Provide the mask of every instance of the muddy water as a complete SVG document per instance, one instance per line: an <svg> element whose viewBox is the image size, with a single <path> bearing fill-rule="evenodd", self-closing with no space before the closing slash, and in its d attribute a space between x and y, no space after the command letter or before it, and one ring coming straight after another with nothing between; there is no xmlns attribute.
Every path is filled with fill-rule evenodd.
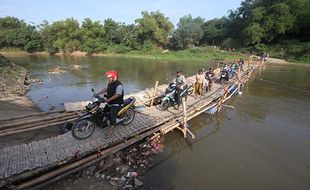
<svg viewBox="0 0 310 190"><path fill-rule="evenodd" d="M122 58L102 57L69 57L47 56L41 57L30 56L26 57L9 57L14 61L30 70L31 78L43 79L43 84L35 83L31 85L31 91L27 94L42 110L47 111L51 105L57 108L62 108L62 103L72 101L89 100L92 94L91 87L98 91L105 87L107 82L106 78L102 75L107 71L113 69L119 71L120 79L124 83L125 93L135 92L149 88L154 86L156 80L159 80L161 84L166 83L167 79L172 80L175 75L175 71L181 69L186 74L192 74L197 72L202 67L208 67L210 64L205 63L174 62L151 60ZM48 68L57 66L65 73L57 74L48 74ZM81 68L74 68L73 65L79 65Z"/></svg>
<svg viewBox="0 0 310 190"><path fill-rule="evenodd" d="M235 106L235 110L227 109L223 110L220 114L211 116L204 114L191 121L191 128L198 137L194 140L184 140L176 133L172 133L165 138L165 152L154 157L154 166L146 173L144 189L265 189L310 189L310 70L310 66L284 65L268 65L262 72L258 73L253 81L249 82L242 95L233 99L229 104Z"/></svg>
<svg viewBox="0 0 310 190"><path fill-rule="evenodd" d="M196 135L196 140L184 139L176 132L168 134L165 138L165 147L164 152L154 156L154 165L146 172L143 189L282 189L310 189L310 67L299 65L270 65L256 74L255 78L247 85L242 94L232 99L229 104L235 106L234 110L227 108L217 115L202 114L190 122L190 128ZM107 81L100 75L109 69L115 69L119 71L127 93L153 86L156 80L164 81L173 77L175 70L181 68L186 73L192 74L201 67L207 67L207 63L188 63L157 61L137 59L90 57L79 58L67 57L21 57L12 59L29 69L33 78L43 78L43 84L33 84L32 89L28 94L43 110L47 110L50 103L60 109L63 102L89 99L91 87L97 89L102 88ZM59 65L66 73L57 75L48 75L47 70L50 65ZM70 64L79 64L83 67L77 70L71 69Z"/></svg>

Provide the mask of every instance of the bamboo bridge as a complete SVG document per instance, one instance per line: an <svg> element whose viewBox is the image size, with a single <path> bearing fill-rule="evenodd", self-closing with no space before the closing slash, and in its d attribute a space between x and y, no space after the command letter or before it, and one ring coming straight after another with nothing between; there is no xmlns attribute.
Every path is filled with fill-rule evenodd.
<svg viewBox="0 0 310 190"><path fill-rule="evenodd" d="M89 166L103 159L107 156L133 144L151 135L165 134L175 129L180 130L185 138L188 134L193 138L196 136L183 124L187 121L206 111L213 112L214 110L219 111L224 104L223 103L230 98L240 90L241 86L247 82L255 69L260 65L256 63L254 64L244 64L242 73L239 69L238 74L223 84L214 83L213 90L206 93L201 97L197 99L191 96L187 97L187 101L182 101L183 105L183 109L177 110L171 107L166 111L159 110L156 106L152 106L155 99L165 92L166 85L155 86L155 88L149 89L129 95L137 97L136 105L145 106L141 109L137 109L136 117L132 123L126 126L116 126L112 134L109 138L106 132L109 128L96 128L95 133L85 140L75 139L70 132L60 135L26 144L22 144L9 147L0 148L0 188L26 189L27 188L41 188L48 184L61 179L73 173ZM21 133L32 130L48 127L57 126L69 122L74 122L80 114L79 110L86 102L77 104L71 103L66 104L67 110L44 113L36 113L8 119L4 120L0 120L0 137ZM194 83L196 76L190 76L186 81Z"/></svg>

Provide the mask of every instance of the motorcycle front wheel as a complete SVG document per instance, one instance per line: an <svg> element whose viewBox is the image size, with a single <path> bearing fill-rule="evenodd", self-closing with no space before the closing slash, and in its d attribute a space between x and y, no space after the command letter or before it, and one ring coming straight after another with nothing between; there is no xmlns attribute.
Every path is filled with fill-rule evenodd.
<svg viewBox="0 0 310 190"><path fill-rule="evenodd" d="M170 100L166 99L162 101L161 106L162 111L163 110L167 110L169 106L169 101Z"/></svg>
<svg viewBox="0 0 310 190"><path fill-rule="evenodd" d="M135 112L133 108L129 108L124 114L123 118L122 125L127 125L129 124L134 120L135 116Z"/></svg>
<svg viewBox="0 0 310 190"><path fill-rule="evenodd" d="M192 85L187 89L187 94L189 95L193 94L194 89Z"/></svg>
<svg viewBox="0 0 310 190"><path fill-rule="evenodd" d="M78 122L72 127L72 136L77 139L85 139L92 135L94 131L96 126L94 122L89 119L83 119L83 120L76 121Z"/></svg>

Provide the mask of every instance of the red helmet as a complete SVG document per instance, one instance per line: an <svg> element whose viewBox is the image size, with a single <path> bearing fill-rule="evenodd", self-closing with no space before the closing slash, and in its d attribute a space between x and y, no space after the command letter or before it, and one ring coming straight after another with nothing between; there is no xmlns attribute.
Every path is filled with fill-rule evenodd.
<svg viewBox="0 0 310 190"><path fill-rule="evenodd" d="M117 71L113 70L109 70L111 71L108 71L104 74L108 77L110 77L114 80L117 80L118 76L118 75Z"/></svg>

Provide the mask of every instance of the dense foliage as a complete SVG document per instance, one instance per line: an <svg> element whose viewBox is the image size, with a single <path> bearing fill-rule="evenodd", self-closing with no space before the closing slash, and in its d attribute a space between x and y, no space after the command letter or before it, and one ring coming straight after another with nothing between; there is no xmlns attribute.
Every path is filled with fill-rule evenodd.
<svg viewBox="0 0 310 190"><path fill-rule="evenodd" d="M0 48L16 48L31 52L45 50L52 54L58 52L71 52L79 50L90 53L105 52L125 53L131 51L152 52L165 49L176 50L183 50L196 46L215 45L224 48L244 48L258 50L269 50L265 47L276 47L273 45L283 44L283 47L288 47L291 42L300 47L297 53L303 55L309 53L310 49L309 45L310 31L310 0L244 0L238 9L229 12L228 16L207 21L200 17L193 18L190 14L180 18L176 28L163 13L142 11L142 18L136 19L134 24L119 23L110 18L103 21L93 21L87 17L80 23L76 20L72 18L51 23L44 21L41 25L28 24L14 17L8 17L0 18Z"/></svg>

